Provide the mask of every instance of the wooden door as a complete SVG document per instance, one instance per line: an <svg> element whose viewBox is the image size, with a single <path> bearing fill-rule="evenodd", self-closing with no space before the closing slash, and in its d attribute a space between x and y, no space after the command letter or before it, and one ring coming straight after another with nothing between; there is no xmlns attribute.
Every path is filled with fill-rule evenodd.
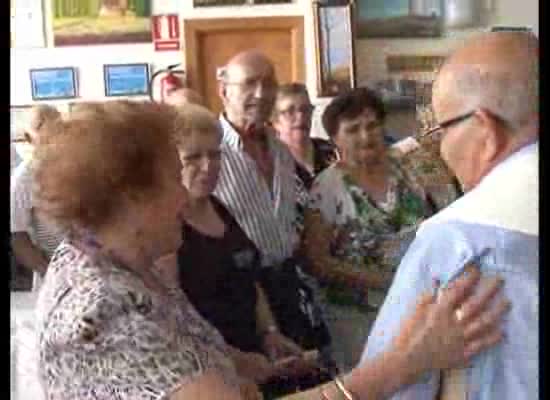
<svg viewBox="0 0 550 400"><path fill-rule="evenodd" d="M279 83L304 82L304 38L303 17L257 17L255 18L198 19L184 21L185 51L186 69L189 86L200 93L205 99L207 105L213 112L220 113L222 105L218 95L218 85L216 77L217 68L223 67L233 56L242 51L249 49L256 49L261 51L273 62Z"/></svg>

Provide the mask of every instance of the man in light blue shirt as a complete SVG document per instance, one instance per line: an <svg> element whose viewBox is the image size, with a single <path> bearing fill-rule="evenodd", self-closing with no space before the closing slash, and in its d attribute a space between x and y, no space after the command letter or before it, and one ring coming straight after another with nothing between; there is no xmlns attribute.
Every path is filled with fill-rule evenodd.
<svg viewBox="0 0 550 400"><path fill-rule="evenodd" d="M441 155L457 176L467 194L423 223L400 265L389 293L370 334L362 360L374 358L390 346L404 316L414 307L417 296L432 287L435 279L444 287L455 278L469 261L477 261L486 275L497 274L505 279L504 293L514 304L504 323L505 341L494 348L475 357L464 369L428 375L421 382L403 389L391 398L402 400L433 400L441 390L443 399L452 398L475 400L530 400L539 398L538 373L538 298L539 292L538 225L538 40L532 34L516 32L501 32L481 35L468 42L447 60L434 85L432 103L439 125L426 134L441 134ZM462 314L459 310L455 316L460 320Z"/></svg>

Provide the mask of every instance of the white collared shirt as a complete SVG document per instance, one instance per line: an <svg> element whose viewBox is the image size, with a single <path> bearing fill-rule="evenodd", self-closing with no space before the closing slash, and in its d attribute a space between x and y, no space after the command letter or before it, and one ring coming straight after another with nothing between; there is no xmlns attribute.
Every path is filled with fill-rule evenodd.
<svg viewBox="0 0 550 400"><path fill-rule="evenodd" d="M304 194L295 172L295 162L289 150L273 134L267 136L269 149L273 158L274 172L271 189L261 174L255 162L243 149L241 137L223 115L219 117L223 133L221 148L222 152L221 170L217 186L214 193L230 211L241 227L258 248L262 257L262 264L266 266L279 263L292 255L298 243L298 218L297 203L299 196Z"/></svg>

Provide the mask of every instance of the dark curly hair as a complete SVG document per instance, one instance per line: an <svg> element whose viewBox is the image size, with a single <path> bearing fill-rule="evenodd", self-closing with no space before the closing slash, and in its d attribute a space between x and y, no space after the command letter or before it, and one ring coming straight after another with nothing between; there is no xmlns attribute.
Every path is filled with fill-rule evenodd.
<svg viewBox="0 0 550 400"><path fill-rule="evenodd" d="M340 95L333 99L325 109L322 116L322 124L328 135L332 138L337 134L340 122L344 119L353 119L360 115L364 110L369 109L373 110L378 120L383 123L385 121L386 113L383 102L376 92L366 87L360 87Z"/></svg>

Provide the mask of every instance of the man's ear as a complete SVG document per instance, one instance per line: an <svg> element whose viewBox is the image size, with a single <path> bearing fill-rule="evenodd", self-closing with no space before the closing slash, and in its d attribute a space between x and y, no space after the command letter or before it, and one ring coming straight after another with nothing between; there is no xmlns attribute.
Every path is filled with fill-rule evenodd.
<svg viewBox="0 0 550 400"><path fill-rule="evenodd" d="M272 115L269 120L270 123L272 127L273 127L277 134L278 137L279 135L279 128L280 126L276 117Z"/></svg>
<svg viewBox="0 0 550 400"><path fill-rule="evenodd" d="M506 147L508 134L498 119L490 112L484 109L481 109L475 113L480 124L481 136L483 147L481 150L481 155L484 161L488 162L492 162L500 155L502 150Z"/></svg>
<svg viewBox="0 0 550 400"><path fill-rule="evenodd" d="M223 81L219 81L218 86L218 94L222 100L225 100L226 98L226 86L224 82Z"/></svg>

